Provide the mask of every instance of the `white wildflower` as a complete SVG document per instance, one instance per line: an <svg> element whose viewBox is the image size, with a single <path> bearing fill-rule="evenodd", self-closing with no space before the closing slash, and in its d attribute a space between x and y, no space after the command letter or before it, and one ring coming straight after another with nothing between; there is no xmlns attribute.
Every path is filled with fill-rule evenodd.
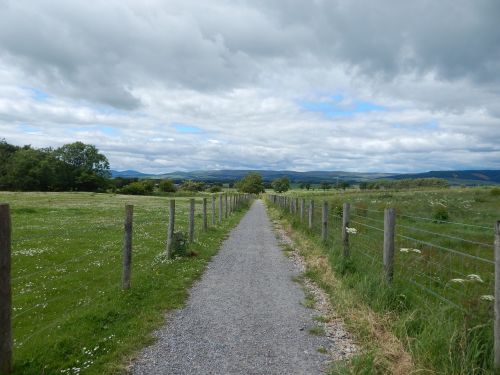
<svg viewBox="0 0 500 375"><path fill-rule="evenodd" d="M407 253L411 250L408 248L402 248L401 247L400 252Z"/></svg>
<svg viewBox="0 0 500 375"><path fill-rule="evenodd" d="M464 283L466 280L459 278L454 278L456 279L451 279L450 282L457 283Z"/></svg>
<svg viewBox="0 0 500 375"><path fill-rule="evenodd" d="M346 227L346 232L350 234L357 234L357 229L352 227Z"/></svg>
<svg viewBox="0 0 500 375"><path fill-rule="evenodd" d="M479 298L482 300L489 301L494 301L494 299L495 299L493 295L483 295Z"/></svg>
<svg viewBox="0 0 500 375"><path fill-rule="evenodd" d="M483 283L483 281L479 275L474 274L471 274L467 275L467 278L472 281L476 281L482 283Z"/></svg>
<svg viewBox="0 0 500 375"><path fill-rule="evenodd" d="M411 251L418 254L421 254L421 250L413 248L414 249L409 250Z"/></svg>

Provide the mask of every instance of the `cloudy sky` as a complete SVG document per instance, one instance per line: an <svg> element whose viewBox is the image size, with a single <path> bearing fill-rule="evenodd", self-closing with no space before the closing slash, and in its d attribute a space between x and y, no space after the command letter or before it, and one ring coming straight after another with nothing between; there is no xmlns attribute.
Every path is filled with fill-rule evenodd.
<svg viewBox="0 0 500 375"><path fill-rule="evenodd" d="M399 172L453 169L500 169L500 2L496 0L427 0L411 1L389 0L372 1L356 0L186 0L88 1L0 0L0 137L15 145L57 146L78 140L96 145L110 160L112 169L134 169L152 173L179 170L244 168L310 170L385 171Z"/></svg>

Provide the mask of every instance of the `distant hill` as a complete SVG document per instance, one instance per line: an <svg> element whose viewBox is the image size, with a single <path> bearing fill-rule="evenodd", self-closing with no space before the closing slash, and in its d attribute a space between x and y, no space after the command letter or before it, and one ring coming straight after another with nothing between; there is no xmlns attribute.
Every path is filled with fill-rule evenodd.
<svg viewBox="0 0 500 375"><path fill-rule="evenodd" d="M328 181L332 182L338 179L342 181L346 180L355 181L392 176L392 174L374 173L358 173L335 171L318 171L300 172L283 170L279 171L271 170L211 170L207 171L177 172L164 174L156 176L161 178L184 179L191 179L205 181L213 181L228 182L238 180L251 172L256 172L260 173L265 181L271 181L279 177L288 176L292 182L302 182L319 183L324 181Z"/></svg>
<svg viewBox="0 0 500 375"><path fill-rule="evenodd" d="M112 178L120 177L129 178L145 178L153 175L147 174L133 170L118 171L112 170L110 170Z"/></svg>
<svg viewBox="0 0 500 375"><path fill-rule="evenodd" d="M496 184L500 184L500 170L457 170L453 171L431 171L423 173L405 174L399 174L392 176L386 177L386 179L399 180L403 179L426 178L442 178L448 180L453 185L473 185Z"/></svg>
<svg viewBox="0 0 500 375"><path fill-rule="evenodd" d="M183 172L179 171L161 174L148 174L132 170L120 171L112 171L112 177L145 178L164 179L168 178L178 181L189 179L208 182L232 182L240 179L250 172L259 172L263 177L264 181L269 182L279 177L288 176L293 184L301 182L316 184L322 182L336 183L337 181L346 181L353 183L378 179L396 180L412 178L442 178L446 179L453 185L459 185L500 184L500 170L474 170L440 171L432 171L423 173L405 174L383 173L370 173L335 171L314 171L302 172L282 170L215 170Z"/></svg>

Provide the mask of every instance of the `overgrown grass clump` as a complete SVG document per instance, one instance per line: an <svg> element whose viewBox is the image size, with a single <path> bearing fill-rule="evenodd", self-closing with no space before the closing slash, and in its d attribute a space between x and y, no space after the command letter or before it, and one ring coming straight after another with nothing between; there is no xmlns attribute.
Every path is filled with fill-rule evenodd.
<svg viewBox="0 0 500 375"><path fill-rule="evenodd" d="M493 303L486 298L493 293L493 266L474 257L492 260L493 225L500 211L500 201L485 187L436 191L363 193L355 192L305 195L307 199L314 197L317 203L324 199L330 202L329 236L326 242L320 240L321 212L317 208L313 229L309 229L297 216L279 210L273 211L289 224L304 247L305 258L310 257L307 276L314 280L329 293L336 308L344 317L365 350L348 364L339 367L333 373L371 374L386 373L408 373L408 361L401 371L400 358L393 349L386 349L387 336L381 332L386 329L393 333L411 357L411 369L417 373L462 374L489 374L493 372ZM388 286L383 279L382 247L383 241L383 210L387 207L395 207L398 213L397 222L404 226L397 228L397 233L419 241L397 238L394 282ZM342 256L341 223L339 208L344 201L351 203L351 219L350 226L357 229L357 233L350 236L350 258L346 259ZM447 247L473 257L462 257L445 250ZM481 281L475 281L472 274L477 274ZM469 242L461 241L453 238L466 238Z"/></svg>
<svg viewBox="0 0 500 375"><path fill-rule="evenodd" d="M202 273L207 262L217 251L225 235L240 220L243 210L204 233L201 229L202 216L201 199L197 199L195 241L187 247L186 238L189 200L176 198L177 257L168 260L164 255L168 218L168 202L166 198L82 193L0 193L0 200L11 204L13 233L12 266L14 350L14 374L84 374L122 373L135 351L152 341L151 332L163 323L165 311L181 307L187 298L187 290ZM134 204L133 245L131 290L121 290L124 204Z"/></svg>

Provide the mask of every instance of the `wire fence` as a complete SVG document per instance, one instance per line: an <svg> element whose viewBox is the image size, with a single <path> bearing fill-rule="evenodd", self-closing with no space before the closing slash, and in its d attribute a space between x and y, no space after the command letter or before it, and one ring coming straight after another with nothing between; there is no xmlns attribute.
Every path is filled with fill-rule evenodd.
<svg viewBox="0 0 500 375"><path fill-rule="evenodd" d="M246 194L215 194L207 197L183 198L174 200L175 211L169 211L168 199L159 200L153 204L135 205L130 235L133 240L133 251L132 264L125 266L124 257L127 228L124 223L120 207L89 207L71 203L71 207L63 209L41 209L43 217L28 208L17 209L14 204L11 215L9 204L2 204L0 212L0 266L8 265L0 277L1 290L9 288L10 294L0 294L0 325L11 328L0 331L1 348L8 348L0 351L0 373L12 372L13 352L22 355L27 347L37 345L63 325L82 315L86 309L93 308L101 300L117 294L123 289L122 279L127 272L133 273L132 288L148 282L155 265L166 262L172 257L167 248L167 236L171 233L186 233L183 237L189 240L189 234L192 233L192 242L197 242L213 227L220 225L243 207L252 197Z"/></svg>
<svg viewBox="0 0 500 375"><path fill-rule="evenodd" d="M470 224L399 213L394 210L392 219L395 225L391 228L387 210L379 210L362 203L343 207L338 201L298 198L309 212L313 206L314 225L300 220L295 211L290 209L290 201L297 198L287 195L270 195L266 198L278 208L291 215L292 220L300 223L309 233L322 239L326 246L338 254L348 254L348 258L364 267L360 269L374 271L380 274L381 286L393 283L404 284L416 290L415 295L422 299L424 304L431 298L433 303L443 304L468 315L481 316L488 322L500 318L500 310L494 315L493 303L498 303L499 291L495 289L495 272L499 273L499 269L495 269L495 251L500 254L500 238L495 246L493 228L482 225ZM500 324L494 335L498 344L495 348L496 368L500 366ZM322 226L325 216L327 219L328 235L324 238ZM349 249L347 253L343 252L346 236ZM322 214L322 207L327 207L327 215ZM348 218L344 225L341 218Z"/></svg>

